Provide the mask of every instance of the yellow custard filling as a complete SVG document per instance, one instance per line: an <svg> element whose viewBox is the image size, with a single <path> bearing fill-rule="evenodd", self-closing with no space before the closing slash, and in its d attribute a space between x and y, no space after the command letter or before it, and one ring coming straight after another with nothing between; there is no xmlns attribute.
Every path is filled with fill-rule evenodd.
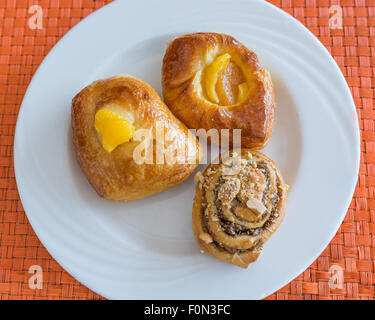
<svg viewBox="0 0 375 320"><path fill-rule="evenodd" d="M220 75L223 71L228 65L231 61L231 54L226 53L219 56L210 64L205 68L204 73L204 78L203 83L205 92L208 99L212 102L218 104L223 103L220 98L217 91L218 89L217 85ZM244 82L238 85L238 89L236 89L237 93L237 99L235 99L234 103L242 103L247 96L249 89L247 84L248 83ZM223 96L223 94L220 95Z"/></svg>
<svg viewBox="0 0 375 320"><path fill-rule="evenodd" d="M133 124L128 120L122 117L117 113L111 110L102 109L96 112L95 119L95 128L100 134L102 138L102 144L104 148L107 152L111 152L118 146L129 141L133 137L135 132L135 128Z"/></svg>
<svg viewBox="0 0 375 320"><path fill-rule="evenodd" d="M219 99L215 89L217 81L218 81L218 73L227 66L230 61L231 56L228 54L224 54L220 56L219 56L209 65L207 67L205 71L205 88L208 98L213 102L218 104L219 103Z"/></svg>

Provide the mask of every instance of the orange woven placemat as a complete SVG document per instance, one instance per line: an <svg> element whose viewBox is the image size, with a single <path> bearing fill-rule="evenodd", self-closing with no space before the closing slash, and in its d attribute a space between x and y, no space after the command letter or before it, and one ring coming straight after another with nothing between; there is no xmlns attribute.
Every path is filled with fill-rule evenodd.
<svg viewBox="0 0 375 320"><path fill-rule="evenodd" d="M337 62L346 78L354 97L358 113L361 132L361 163L358 184L346 218L332 241L322 254L307 270L286 286L266 299L375 299L375 111L374 106L375 60L375 0L271 0L270 2L284 10L299 20L313 32L329 50ZM58 265L46 250L36 236L27 220L20 201L16 186L13 163L13 141L17 116L22 99L32 76L45 56L58 40L74 25L90 13L111 1L108 0L0 0L0 40L1 44L0 51L0 299L98 299L102 298L74 279ZM30 276L29 269L33 264L43 267L43 289L31 289L28 284ZM35 29L35 22L30 29L29 19L36 11L29 8L34 5L39 5L43 14L43 29ZM336 282L330 285L330 279L335 275L340 275L341 269L343 277L342 287ZM340 20L337 15L341 9L343 16L343 27L338 29Z"/></svg>

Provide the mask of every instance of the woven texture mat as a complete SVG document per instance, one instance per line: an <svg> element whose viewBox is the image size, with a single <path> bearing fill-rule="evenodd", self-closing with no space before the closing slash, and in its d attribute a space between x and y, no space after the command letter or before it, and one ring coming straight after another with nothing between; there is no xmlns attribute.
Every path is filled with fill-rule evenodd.
<svg viewBox="0 0 375 320"><path fill-rule="evenodd" d="M355 193L346 217L336 235L322 254L307 270L286 286L266 299L375 299L375 111L374 107L375 61L375 0L271 0L270 2L286 11L300 21L315 34L331 53L340 67L350 87L356 104L361 132L361 162L359 178ZM17 191L13 163L13 142L18 111L29 82L42 60L58 40L73 26L93 11L110 2L97 0L0 0L0 112L0 299L101 299L100 295L95 294L70 276L49 254L36 236L26 217ZM30 289L28 284L30 276L29 269L33 264L43 267L43 289ZM43 8L43 29L31 29L28 22L33 13L30 7L36 4ZM341 30L337 17L342 8L343 24ZM339 281L329 281L343 274L343 282L341 286Z"/></svg>

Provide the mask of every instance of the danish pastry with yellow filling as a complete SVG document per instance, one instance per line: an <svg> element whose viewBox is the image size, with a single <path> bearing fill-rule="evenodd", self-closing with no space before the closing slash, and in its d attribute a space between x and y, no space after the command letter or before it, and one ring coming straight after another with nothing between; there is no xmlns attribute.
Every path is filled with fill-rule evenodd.
<svg viewBox="0 0 375 320"><path fill-rule="evenodd" d="M97 81L85 88L75 96L72 102L71 118L73 143L78 163L92 186L100 196L108 200L127 201L138 199L167 189L185 180L192 172L199 161L200 153L200 145L194 135L190 134L186 126L173 115L160 98L154 89L145 82L130 76L116 76L111 78ZM160 141L156 141L160 132Z"/></svg>
<svg viewBox="0 0 375 320"><path fill-rule="evenodd" d="M230 35L215 33L196 33L182 36L172 41L167 48L163 61L162 74L163 95L166 103L174 114L191 129L241 129L241 146L249 148L263 148L271 135L273 127L275 105L273 87L270 75L260 64L256 55Z"/></svg>

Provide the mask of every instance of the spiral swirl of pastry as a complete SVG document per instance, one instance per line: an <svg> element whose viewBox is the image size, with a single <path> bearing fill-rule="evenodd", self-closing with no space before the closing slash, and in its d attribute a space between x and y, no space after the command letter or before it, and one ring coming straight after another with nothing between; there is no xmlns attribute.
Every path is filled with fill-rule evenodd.
<svg viewBox="0 0 375 320"><path fill-rule="evenodd" d="M182 36L172 41L168 46L163 60L162 75L163 95L166 103L174 114L191 129L230 129L230 141L232 141L234 129L241 129L241 147L260 149L264 147L272 133L275 107L273 86L270 74L261 66L256 54L250 50L230 35L218 33L195 33Z"/></svg>
<svg viewBox="0 0 375 320"><path fill-rule="evenodd" d="M209 165L203 174L196 175L198 183L194 200L192 220L195 238L202 249L209 254L217 258L235 265L246 268L248 264L255 261L262 251L262 246L278 228L283 219L287 200L287 188L279 170L272 160L261 153L247 149L233 151L221 157L219 163Z"/></svg>

